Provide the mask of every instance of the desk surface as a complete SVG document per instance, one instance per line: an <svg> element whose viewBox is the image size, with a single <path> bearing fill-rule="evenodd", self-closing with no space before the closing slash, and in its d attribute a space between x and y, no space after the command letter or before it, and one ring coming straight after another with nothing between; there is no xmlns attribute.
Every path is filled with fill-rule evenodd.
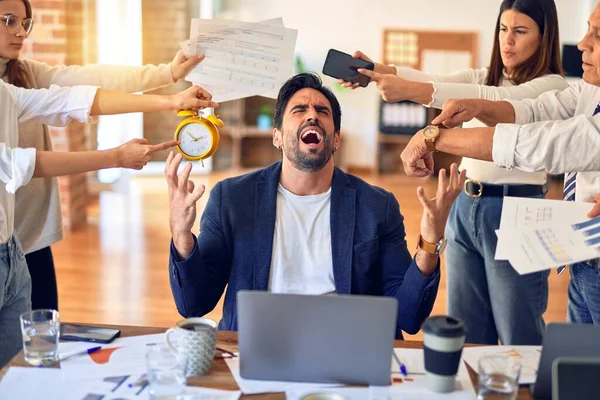
<svg viewBox="0 0 600 400"><path fill-rule="evenodd" d="M193 377L188 379L188 385L230 390L240 390L223 359L215 359L212 368L208 375L200 377ZM113 326L121 330L121 337L160 333L165 332L167 328L124 326ZM233 332L219 331L217 335L217 346L230 351L238 351L237 333ZM23 360L23 354L21 351L7 366L0 371L0 378L3 377L9 366L19 366L32 367ZM395 347L400 348L422 348L422 342L412 341L395 341ZM241 398L264 399L285 399L285 394L272 394L245 396ZM528 388L522 387L519 392L518 399L533 399ZM473 383L476 388L477 385L477 374L467 365Z"/></svg>

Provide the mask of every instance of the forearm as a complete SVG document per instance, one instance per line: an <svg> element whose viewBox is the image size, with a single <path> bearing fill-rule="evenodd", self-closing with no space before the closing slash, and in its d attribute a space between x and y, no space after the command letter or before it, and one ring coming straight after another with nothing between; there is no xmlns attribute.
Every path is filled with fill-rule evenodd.
<svg viewBox="0 0 600 400"><path fill-rule="evenodd" d="M476 118L488 126L494 126L500 123L515 123L515 111L513 107L509 102L503 101L475 100L478 104L480 110Z"/></svg>
<svg viewBox="0 0 600 400"><path fill-rule="evenodd" d="M56 176L71 175L108 168L119 167L118 152L115 148L108 150L98 151L64 152L37 151L33 177L51 177Z"/></svg>
<svg viewBox="0 0 600 400"><path fill-rule="evenodd" d="M415 260L417 267L423 276L428 277L432 276L435 272L438 266L439 260L439 256L432 254L420 250L416 253Z"/></svg>
<svg viewBox="0 0 600 400"><path fill-rule="evenodd" d="M432 83L426 82L406 81L405 93L407 99L424 105L428 105L432 102L434 90L434 87Z"/></svg>
<svg viewBox="0 0 600 400"><path fill-rule="evenodd" d="M193 251L196 243L196 240L194 236L191 231L189 232L173 233L173 245L176 252L180 260L185 260L189 258Z"/></svg>
<svg viewBox="0 0 600 400"><path fill-rule="evenodd" d="M149 95L137 95L101 89L98 89L92 105L90 115L94 116L101 115L107 115L137 112L149 112L169 110L174 110L178 109L178 105L176 104L171 96Z"/></svg>
<svg viewBox="0 0 600 400"><path fill-rule="evenodd" d="M438 151L463 157L467 157L487 161L493 161L492 156L493 140L495 128L486 127L480 128L458 129L440 129L440 134L435 145Z"/></svg>

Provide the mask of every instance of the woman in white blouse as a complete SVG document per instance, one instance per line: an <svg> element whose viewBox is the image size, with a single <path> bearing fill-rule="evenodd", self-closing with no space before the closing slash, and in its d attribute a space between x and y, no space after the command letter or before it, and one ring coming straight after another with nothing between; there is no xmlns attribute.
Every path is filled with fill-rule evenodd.
<svg viewBox="0 0 600 400"><path fill-rule="evenodd" d="M44 123L63 126L71 119L88 123L94 116L121 113L205 108L219 106L210 100L212 96L201 88L194 86L176 95L165 96L149 95L136 95L109 91L90 86L78 86L67 88L53 86L49 89L32 90L20 88L0 82L0 172L0 268L0 368L16 354L21 346L21 333L19 323L19 315L31 308L31 282L21 245L14 231L15 192L30 181L32 177L44 177L83 173L95 170L122 166L139 169L148 161L152 152L174 146L178 142L168 142L158 145L146 145L144 139L138 139L126 146L104 151L68 152L56 152L18 147L19 134L18 129L19 123Z"/></svg>
<svg viewBox="0 0 600 400"><path fill-rule="evenodd" d="M105 65L68 66L60 65L54 66L28 59L19 57L24 42L33 27L31 6L28 0L0 0L0 33L0 77L6 82L23 88L47 88L54 84L61 86L94 85L109 89L131 92L143 91L175 83L186 75L200 61L201 57L186 59L180 50L170 64L146 65L142 67ZM34 309L43 308L58 309L58 297L54 263L50 246L63 238L63 233L58 184L57 178L34 178L30 183L19 190L16 195L15 228L24 249L33 284L32 301ZM27 123L19 126L19 144L24 147L29 147L48 151L52 150L51 136L47 127L39 123Z"/></svg>
<svg viewBox="0 0 600 400"><path fill-rule="evenodd" d="M507 262L494 260L497 238L494 231L498 229L504 196L533 197L545 197L547 173L502 169L489 162L463 158L460 168L467 171L467 182L463 191L454 203L446 229L448 243L446 251L448 313L464 320L468 328L467 341L472 343L497 344L499 339L505 345L540 345L545 327L543 317L548 301L548 271L521 276ZM375 64L374 72L361 70L375 81L385 101L392 102L410 100L432 107L441 108L449 98L478 98L492 100L535 98L546 90L565 89L568 85L562 76L556 8L553 1L541 0L504 0L501 4L495 30L495 38L489 68L463 70L447 76L435 76L411 69ZM464 124L471 127L485 126L479 121L474 119ZM363 53L355 52L354 57L369 59ZM357 87L347 83L343 84L348 87Z"/></svg>

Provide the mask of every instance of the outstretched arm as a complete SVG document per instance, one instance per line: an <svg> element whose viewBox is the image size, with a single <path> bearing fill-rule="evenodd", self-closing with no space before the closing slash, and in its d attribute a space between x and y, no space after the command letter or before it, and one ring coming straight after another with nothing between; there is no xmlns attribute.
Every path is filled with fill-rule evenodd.
<svg viewBox="0 0 600 400"><path fill-rule="evenodd" d="M150 159L152 153L175 146L178 142L174 141L166 142L154 145L149 145L147 139L134 139L120 146L109 150L95 151L65 152L41 151L36 151L36 159L33 177L44 177L70 175L103 169L120 167L139 170L143 168Z"/></svg>

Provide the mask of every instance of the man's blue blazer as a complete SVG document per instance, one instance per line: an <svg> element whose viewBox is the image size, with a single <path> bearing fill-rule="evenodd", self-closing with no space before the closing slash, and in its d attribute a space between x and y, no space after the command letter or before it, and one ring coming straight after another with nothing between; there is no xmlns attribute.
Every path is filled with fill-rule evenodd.
<svg viewBox="0 0 600 400"><path fill-rule="evenodd" d="M169 267L172 292L179 312L184 317L202 316L213 310L227 287L219 329L237 331L236 293L240 290L254 290L267 291L269 279L276 213L276 203L281 166L280 161L264 169L241 176L222 180L213 188L201 219L200 230L195 247L187 260L180 260L172 242ZM399 302L396 337L402 338L401 329L414 335L431 312L437 293L440 275L438 267L432 276L426 277L421 274L407 248L404 225L398 202L392 194L336 168L333 176L330 209L331 247L336 293L395 297Z"/></svg>

